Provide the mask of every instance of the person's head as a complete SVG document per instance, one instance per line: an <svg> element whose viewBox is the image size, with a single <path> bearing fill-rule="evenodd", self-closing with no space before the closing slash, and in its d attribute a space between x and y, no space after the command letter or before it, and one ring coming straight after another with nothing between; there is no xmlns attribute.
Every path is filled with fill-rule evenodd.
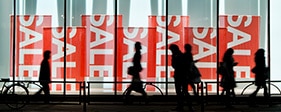
<svg viewBox="0 0 281 112"><path fill-rule="evenodd" d="M52 56L50 56L51 52L50 50L46 50L45 52L44 50L43 56L44 54L44 59L48 59Z"/></svg>
<svg viewBox="0 0 281 112"><path fill-rule="evenodd" d="M228 48L226 52L227 55L233 55L234 51L233 48Z"/></svg>
<svg viewBox="0 0 281 112"><path fill-rule="evenodd" d="M186 52L191 52L192 48L193 47L189 44L185 44L184 47Z"/></svg>
<svg viewBox="0 0 281 112"><path fill-rule="evenodd" d="M175 44L171 44L169 47L169 48L173 54L179 52L179 47Z"/></svg>
<svg viewBox="0 0 281 112"><path fill-rule="evenodd" d="M136 42L135 45L135 49L138 50L142 49L141 44L140 42Z"/></svg>
<svg viewBox="0 0 281 112"><path fill-rule="evenodd" d="M263 49L258 49L255 54L256 55L264 55L265 50Z"/></svg>

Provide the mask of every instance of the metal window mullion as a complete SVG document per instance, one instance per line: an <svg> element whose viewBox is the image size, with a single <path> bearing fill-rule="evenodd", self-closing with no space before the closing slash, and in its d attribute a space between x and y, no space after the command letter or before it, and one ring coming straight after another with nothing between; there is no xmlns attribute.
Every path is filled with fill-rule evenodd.
<svg viewBox="0 0 281 112"><path fill-rule="evenodd" d="M216 33L217 36L216 43L217 50L216 48L217 52L217 59L216 61L217 65L217 69L219 66L219 55L220 57L219 52L220 54L219 49L219 36L220 38L219 33L219 8L220 4L219 6L219 0L217 0L217 5L216 9L218 9L216 11L217 15L216 13L217 17L216 30L217 35ZM219 95L219 76L218 72L216 73L217 77L216 75L217 79L217 95Z"/></svg>
<svg viewBox="0 0 281 112"><path fill-rule="evenodd" d="M12 55L13 53L12 59L13 57L12 61L13 59L12 66L12 71L13 85L15 82L15 49L16 41L15 43L16 37L16 29L15 31L16 27L16 8L17 4L16 6L16 0L12 1L15 3L13 3L14 7L13 10L14 10L13 14L14 16L13 21L14 25L13 23L13 30L12 28L13 32L13 46L12 44L13 48L13 52Z"/></svg>
<svg viewBox="0 0 281 112"><path fill-rule="evenodd" d="M267 51L268 49L268 60L269 74L270 72L270 0L268 0L267 7L267 21L268 19L267 26L267 33L268 37L267 35L268 40L267 38L268 42L267 40L268 44L266 45L268 45L267 49L268 47ZM271 81L271 77L270 79L271 75L269 75L269 82L268 87L269 91L268 92L270 97L271 95L271 87L270 89Z"/></svg>
<svg viewBox="0 0 281 112"><path fill-rule="evenodd" d="M66 3L67 0L64 0L64 27L63 25L64 33L64 50L63 48L64 52L64 70L63 74L64 72L63 77L64 75L63 82L64 82L63 85L64 89L63 90L63 94L65 97L66 93L66 32L67 28L66 30L67 15L66 10L67 12L66 8L67 10L66 5L67 1Z"/></svg>
<svg viewBox="0 0 281 112"><path fill-rule="evenodd" d="M115 43L114 44L115 48L114 46L115 51L114 56L114 95L117 95L117 37L118 39L117 34L117 21L118 23L117 16L117 8L118 10L117 5L118 7L117 2L117 0L114 0L115 4L114 5L114 10L115 8L114 13L115 26L114 29L114 35L115 41L114 41Z"/></svg>
<svg viewBox="0 0 281 112"><path fill-rule="evenodd" d="M166 65L165 68L166 74L165 72L166 76L166 80L165 78L166 82L166 85L165 83L166 87L166 93L164 94L168 95L168 0L164 1L167 3L165 3L166 5L165 20L165 27L166 25L165 30L165 35L166 39L165 37L166 41L165 39L166 44L165 42L166 46L165 53L166 57L165 55L166 59L165 57L166 61Z"/></svg>

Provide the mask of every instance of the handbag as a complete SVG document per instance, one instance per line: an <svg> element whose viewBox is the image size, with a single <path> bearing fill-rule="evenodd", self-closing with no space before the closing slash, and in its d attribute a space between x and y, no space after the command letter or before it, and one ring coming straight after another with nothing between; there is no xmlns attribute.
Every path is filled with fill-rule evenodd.
<svg viewBox="0 0 281 112"><path fill-rule="evenodd" d="M193 62L191 70L192 78L193 79L199 77L201 77L201 74L199 70Z"/></svg>
<svg viewBox="0 0 281 112"><path fill-rule="evenodd" d="M188 75L188 80L193 83L200 83L201 81L201 74L199 70L193 62L191 66L191 71L189 77Z"/></svg>
<svg viewBox="0 0 281 112"><path fill-rule="evenodd" d="M197 77L193 79L192 82L195 83L200 83L201 81L201 77Z"/></svg>
<svg viewBox="0 0 281 112"><path fill-rule="evenodd" d="M129 68L128 66L127 74L132 75L134 75L136 71L134 66L130 66Z"/></svg>

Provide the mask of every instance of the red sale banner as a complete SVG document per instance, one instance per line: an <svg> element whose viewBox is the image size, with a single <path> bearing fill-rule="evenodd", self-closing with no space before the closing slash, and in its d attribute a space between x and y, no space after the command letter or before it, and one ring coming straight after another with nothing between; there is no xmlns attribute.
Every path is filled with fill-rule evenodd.
<svg viewBox="0 0 281 112"><path fill-rule="evenodd" d="M40 67L40 64L43 58L43 52L46 50L50 50L51 38L43 38L43 27L46 26L51 26L51 16L49 15L16 15L18 16L11 16L10 21L11 19L11 45L11 53L13 53L13 49L15 49L15 78L19 80L38 80ZM12 42L14 41L13 34L14 23L13 22L14 17L15 17L16 21L15 30L16 34L15 39L15 48L13 48L13 44ZM13 60L10 60L11 64L10 65L13 65ZM11 66L11 73L13 72L12 69L13 67Z"/></svg>
<svg viewBox="0 0 281 112"><path fill-rule="evenodd" d="M201 75L202 80L209 80L216 81L217 77L217 72L216 74L217 68L217 32L216 28L208 27L186 27L185 30L185 41L191 45L192 47L192 52L194 60L200 60L196 64L202 76ZM225 37L227 32L225 28L220 28L219 31L219 36L221 37ZM209 91L216 91L216 83L215 85L211 85L208 88Z"/></svg>
<svg viewBox="0 0 281 112"><path fill-rule="evenodd" d="M184 28L189 26L189 16L168 15L168 21L166 21L166 16L149 16L149 26L152 27L156 27L156 36L155 43L156 45L154 57L156 62L154 63L156 64L151 67L154 75L155 72L156 76L155 77L157 80L162 82L166 80L166 68L165 70L166 62L166 43L168 43L168 47L171 44L177 44L180 48L182 50L185 43L186 43L184 39ZM171 60L170 56L168 56L168 80L173 79L173 69L170 62ZM168 39L166 39L166 22L168 22L168 32ZM167 55L171 55L170 49Z"/></svg>
<svg viewBox="0 0 281 112"><path fill-rule="evenodd" d="M116 27L121 27L122 25L122 16L118 14L116 20L114 15L82 15L82 26L86 26L86 42L90 45L87 45L87 58L88 60L86 64L87 65L87 69L86 80L91 81L114 81L114 73L115 45L115 31ZM96 85L100 88L104 88L104 90L112 91L114 87L114 85L113 84L108 84L104 83L100 85ZM116 21L117 22L117 26L115 26Z"/></svg>
<svg viewBox="0 0 281 112"><path fill-rule="evenodd" d="M199 69L202 76L201 78L204 79L216 79L217 75L216 77L217 58L216 60L217 54L217 33L216 28L206 27L186 27L185 32L185 41L191 45L192 47L192 51L194 60L200 60L196 64ZM220 28L219 30L220 36L225 37L226 35L226 29Z"/></svg>
<svg viewBox="0 0 281 112"><path fill-rule="evenodd" d="M69 81L84 81L84 78L86 74L86 49L85 51L86 47L87 44L85 36L85 27L67 27L66 34L66 40L64 40L64 31L63 27L46 27L48 28L44 28L44 38L52 38L51 50L52 52L52 79L55 80L59 81L63 81L64 77L64 69L66 69L66 80ZM66 86L66 90L70 91L74 91L79 90L79 84L72 83L68 83ZM52 84L52 88L57 91L62 90L63 84L57 83L56 84ZM64 52L64 51L64 47L66 50L66 56ZM66 46L64 46L64 41L66 42ZM66 60L64 60L64 56L66 57ZM66 65L64 65L64 61L65 61Z"/></svg>
<svg viewBox="0 0 281 112"><path fill-rule="evenodd" d="M232 48L234 49L234 53L233 55L236 62L238 62L238 66L234 67L236 78L254 78L254 74L250 72L252 67L253 69L254 65L254 55L256 51L257 51L259 47L260 29L260 17L258 16L244 15L223 15L221 16L220 17L220 23L219 23L221 28L225 28L227 29L227 33L226 37L220 36L220 59L222 59L223 54L228 48Z"/></svg>
<svg viewBox="0 0 281 112"><path fill-rule="evenodd" d="M118 66L117 71L117 81L131 81L131 76L127 74L127 68L132 65L132 61L135 51L135 43L137 42L141 42L142 47L141 52L142 57L141 60L141 64L143 68L142 72L140 74L142 80L145 81L155 81L155 74L149 74L151 69L148 69L150 58L154 58L154 55L150 55L151 52L148 51L148 49L151 50L150 47L154 47L155 45L151 39L155 37L156 31L155 33L155 28L132 27L119 27L118 30L118 38L117 40L119 44L117 46L118 51L117 54L117 62ZM124 90L126 89L128 84L118 84L118 90ZM148 90L152 90L151 88L147 88Z"/></svg>

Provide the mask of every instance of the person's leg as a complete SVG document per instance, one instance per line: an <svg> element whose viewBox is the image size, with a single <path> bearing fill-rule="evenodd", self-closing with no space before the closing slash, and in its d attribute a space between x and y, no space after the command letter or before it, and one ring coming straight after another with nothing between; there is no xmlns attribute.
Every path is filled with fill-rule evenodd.
<svg viewBox="0 0 281 112"><path fill-rule="evenodd" d="M177 107L173 110L183 110L184 102L183 103L184 99L183 101L183 95L181 87L181 83L177 80L175 78L175 88L177 100Z"/></svg>
<svg viewBox="0 0 281 112"><path fill-rule="evenodd" d="M199 96L197 92L197 90L194 83L189 84L191 85L193 92L194 96L197 96L195 97Z"/></svg>
<svg viewBox="0 0 281 112"><path fill-rule="evenodd" d="M231 91L232 96L235 98L236 96L234 88L232 88Z"/></svg>
<svg viewBox="0 0 281 112"><path fill-rule="evenodd" d="M225 92L225 91L224 87L220 95L223 96Z"/></svg>
<svg viewBox="0 0 281 112"><path fill-rule="evenodd" d="M266 84L262 84L264 85L262 86L264 90L264 94L263 92L264 96L264 97L268 97L269 96L268 93Z"/></svg>
<svg viewBox="0 0 281 112"><path fill-rule="evenodd" d="M194 101L198 102L197 103L197 104L201 104L201 99L200 101L198 90L197 92L198 88L196 88L195 83L191 83L190 85L191 85L195 99L194 97Z"/></svg>
<svg viewBox="0 0 281 112"><path fill-rule="evenodd" d="M45 103L49 103L50 97L50 93L49 84L47 83L42 84L43 88L42 88L44 92L44 97L45 95L44 99Z"/></svg>
<svg viewBox="0 0 281 112"><path fill-rule="evenodd" d="M128 96L130 95L133 88L132 85L130 85L127 90L127 91L125 95Z"/></svg>
<svg viewBox="0 0 281 112"><path fill-rule="evenodd" d="M145 98L147 95L147 94L143 88L140 92Z"/></svg>
<svg viewBox="0 0 281 112"><path fill-rule="evenodd" d="M250 103L249 101L249 106L254 107L256 107L256 104L255 99L257 94L261 87L262 86L257 86L256 90L250 95L250 101L249 99Z"/></svg>
<svg viewBox="0 0 281 112"><path fill-rule="evenodd" d="M143 83L137 83L136 92L137 92L141 93L145 98L147 95L147 94L144 88L143 87Z"/></svg>
<svg viewBox="0 0 281 112"><path fill-rule="evenodd" d="M43 89L44 88L40 88L35 94L36 95L40 95L42 93Z"/></svg>
<svg viewBox="0 0 281 112"><path fill-rule="evenodd" d="M225 97L225 103L227 108L232 107L230 97L231 99L230 95L231 95L230 89L225 89L226 94Z"/></svg>
<svg viewBox="0 0 281 112"><path fill-rule="evenodd" d="M257 94L261 87L262 86L257 86L256 90L249 96L252 97L256 97Z"/></svg>
<svg viewBox="0 0 281 112"><path fill-rule="evenodd" d="M130 97L131 92L133 89L132 83L127 89L127 91L124 98L125 98L125 104L131 104L132 103L132 99Z"/></svg>
<svg viewBox="0 0 281 112"><path fill-rule="evenodd" d="M236 96L234 88L231 88L230 98L229 96L230 100L230 102L233 103L238 103L236 99Z"/></svg>
<svg viewBox="0 0 281 112"><path fill-rule="evenodd" d="M190 110L192 110L193 112L192 101L190 94L188 92L188 83L183 82L181 86L182 86L182 91L184 95L184 99L186 99L189 109Z"/></svg>
<svg viewBox="0 0 281 112"><path fill-rule="evenodd" d="M181 89L183 96L190 96L189 92L188 91L188 83L182 83L181 85Z"/></svg>
<svg viewBox="0 0 281 112"><path fill-rule="evenodd" d="M139 89L141 90L139 91L142 95L144 99L146 105L147 104L148 104L149 101L148 100L147 94L145 90L142 88L143 89Z"/></svg>

